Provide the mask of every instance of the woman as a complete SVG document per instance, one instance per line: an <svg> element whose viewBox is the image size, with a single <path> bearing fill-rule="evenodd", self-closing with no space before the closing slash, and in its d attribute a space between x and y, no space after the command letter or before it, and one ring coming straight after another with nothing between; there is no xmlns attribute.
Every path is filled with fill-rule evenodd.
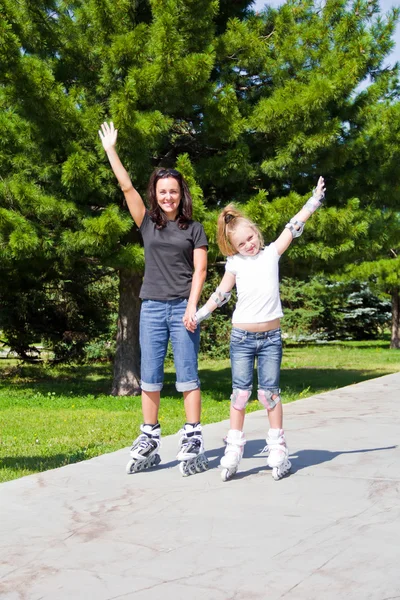
<svg viewBox="0 0 400 600"><path fill-rule="evenodd" d="M149 210L147 210L140 195L134 187L116 152L117 131L112 122L101 124L99 135L114 173L124 194L130 212L143 237L145 256L145 272L140 294L142 301L140 320L141 376L143 422L140 435L133 443L127 472L132 473L158 464L161 460L159 454L161 430L158 420L160 397L164 376L164 364L169 338L172 344L176 374L176 389L183 393L186 416L186 422L182 430L178 455L181 473L187 475L206 469L208 465L205 455L200 422L201 404L200 385L198 370L199 331L193 329L192 325L198 302L205 279L207 267L207 239L201 224L192 220L192 199L187 185L181 174L173 169L156 169L151 176L148 187Z"/></svg>

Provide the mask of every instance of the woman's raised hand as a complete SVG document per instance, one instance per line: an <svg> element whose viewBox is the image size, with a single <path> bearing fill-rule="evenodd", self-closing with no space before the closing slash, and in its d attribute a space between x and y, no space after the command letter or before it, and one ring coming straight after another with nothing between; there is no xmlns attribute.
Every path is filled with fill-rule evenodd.
<svg viewBox="0 0 400 600"><path fill-rule="evenodd" d="M107 123L108 122L103 122L99 131L99 135L104 149L106 152L110 149L115 147L118 133L118 130L114 128L113 122Z"/></svg>

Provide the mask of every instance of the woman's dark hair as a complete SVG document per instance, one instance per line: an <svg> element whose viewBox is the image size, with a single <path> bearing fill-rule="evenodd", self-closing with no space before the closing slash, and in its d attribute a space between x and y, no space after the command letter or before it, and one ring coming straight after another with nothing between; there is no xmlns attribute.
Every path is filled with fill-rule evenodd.
<svg viewBox="0 0 400 600"><path fill-rule="evenodd" d="M187 229L192 217L192 198L187 184L180 172L174 169L166 168L157 168L152 174L149 181L147 192L150 208L150 217L155 223L157 230L166 227L168 219L163 211L158 204L156 194L156 187L158 180L173 177L178 183L180 188L181 196L178 212L177 222L180 229Z"/></svg>

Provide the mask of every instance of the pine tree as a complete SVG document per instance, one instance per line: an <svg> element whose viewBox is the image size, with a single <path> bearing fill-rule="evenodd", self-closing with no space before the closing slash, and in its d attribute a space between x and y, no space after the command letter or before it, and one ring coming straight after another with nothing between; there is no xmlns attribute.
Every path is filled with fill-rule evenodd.
<svg viewBox="0 0 400 600"><path fill-rule="evenodd" d="M284 275L302 277L307 273L343 271L349 264L381 260L395 244L380 244L387 219L393 224L394 240L398 232L399 181L396 166L398 142L398 70L383 68L383 61L391 49L398 9L381 18L377 0L328 0L322 8L311 0L290 0L277 10L269 8L259 15L251 11L251 2L219 0L45 0L0 0L0 92L4 137L1 143L0 227L3 288L12 273L30 273L37 280L47 272L48 281L67 281L73 272L82 273L83 288L88 289L90 281L115 270L119 275L119 329L113 393L120 394L139 392L138 293L143 267L143 254L138 237L96 135L102 120L113 120L119 130L119 152L137 188L143 193L151 170L158 165L179 167L190 181L195 200L195 217L201 219L211 242L210 257L216 259L215 220L219 206L233 200L259 222L268 240L273 238L302 203L321 173L325 176L329 190L328 207L308 222L306 236L293 246L282 264ZM387 136L373 131L382 110L388 120ZM359 91L358 86L367 76L372 81L367 90ZM383 169L391 181L382 178Z"/></svg>
<svg viewBox="0 0 400 600"><path fill-rule="evenodd" d="M353 177L357 179L357 184L364 194L363 204L367 210L368 204L375 207L375 217L369 229L369 244L358 260L344 270L348 278L360 277L370 281L375 288L391 297L392 309L391 348L400 349L400 180L397 166L400 160L400 104L392 102L390 98L372 107L364 117L365 121L364 132L353 159L357 166L353 171Z"/></svg>
<svg viewBox="0 0 400 600"><path fill-rule="evenodd" d="M261 222L268 238L272 240L284 223L301 205L302 200L296 193L304 194L322 173L328 188L328 208L316 214L307 224L305 236L292 247L282 261L282 274L297 277L315 273L337 273L348 277L373 277L375 288L392 295L392 347L399 347L399 306L400 176L399 171L400 119L398 65L383 67L384 58L393 46L392 34L400 11L394 8L383 20L378 2L333 0L318 8L313 1L288 1L278 12L267 8L261 18L230 22L219 46L224 79L235 91L240 114L246 120L234 152L230 146L217 165L214 155L206 164L206 169L215 169L215 179L222 165L231 165L232 190L220 179L219 197L226 190L244 204L250 216ZM249 188L261 190L249 200ZM366 88L358 85L366 79L370 82ZM248 182L239 176L245 172ZM263 190L268 190L268 204ZM237 168L237 182L233 179Z"/></svg>
<svg viewBox="0 0 400 600"><path fill-rule="evenodd" d="M184 151L170 153L165 147L187 130L187 124L210 91L209 78L214 63L212 46L218 3L214 1L178 2L139 2L96 0L85 2L27 1L17 4L5 0L1 6L2 104L4 119L9 119L10 138L4 142L3 151L8 158L3 164L1 198L4 281L13 269L20 274L26 268L37 273L52 269L61 277L67 275L68 268L83 262L89 271L116 269L120 275L118 333L113 394L139 393L138 295L143 267L143 255L138 236L106 160L96 133L103 119L114 119L120 130L120 153L138 188L143 192L152 168L159 164L176 164L192 182L197 213L202 213L202 192L196 188L191 163ZM28 296L34 284L23 277Z"/></svg>

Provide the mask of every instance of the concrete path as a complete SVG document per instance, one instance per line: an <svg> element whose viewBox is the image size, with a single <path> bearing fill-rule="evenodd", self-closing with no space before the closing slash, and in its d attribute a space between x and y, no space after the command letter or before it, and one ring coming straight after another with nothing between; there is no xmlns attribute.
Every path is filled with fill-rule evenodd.
<svg viewBox="0 0 400 600"><path fill-rule="evenodd" d="M227 421L204 427L211 469L207 472L183 479L176 466L177 435L164 438L162 451L163 463L155 470L129 476L124 473L129 453L126 449L91 460L0 485L0 600L169 600L331 600L400 600L400 451L398 446L400 429L400 372L306 399L285 406L285 427L293 464L293 475L275 483L260 451L264 447L267 424L263 411L250 414L246 422L247 443L240 471L235 479L223 484L217 466L223 451L222 438L227 429Z"/></svg>

